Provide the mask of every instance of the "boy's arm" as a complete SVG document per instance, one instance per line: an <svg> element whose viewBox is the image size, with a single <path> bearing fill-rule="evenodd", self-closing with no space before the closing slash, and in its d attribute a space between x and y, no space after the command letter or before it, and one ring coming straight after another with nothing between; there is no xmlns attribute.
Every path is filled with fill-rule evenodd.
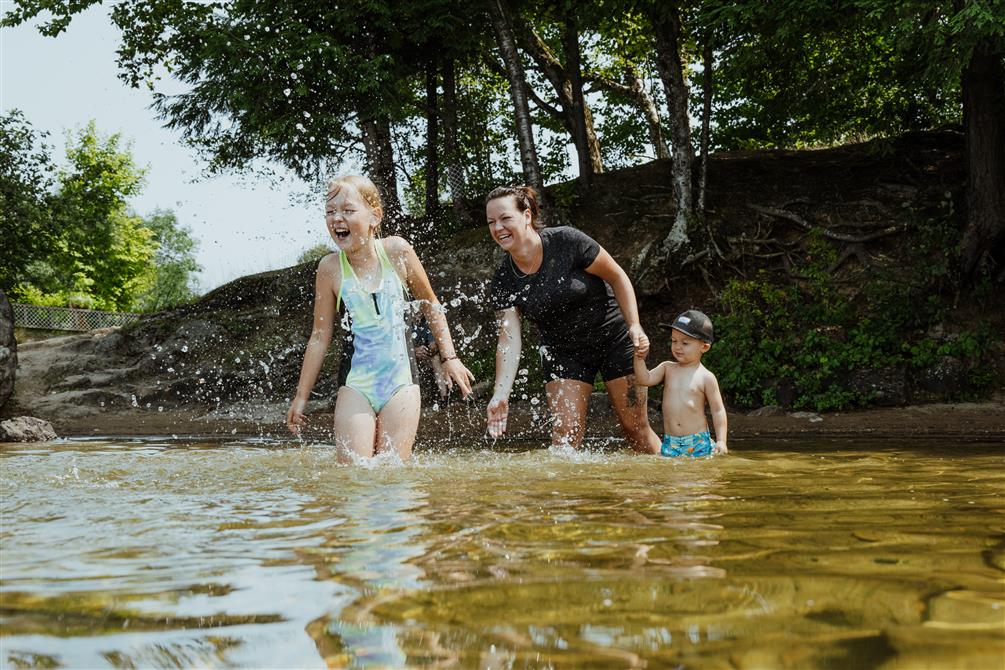
<svg viewBox="0 0 1005 670"><path fill-rule="evenodd" d="M643 386L650 387L662 383L664 380L666 362L661 363L651 370L648 370L643 357L638 352L633 358L633 364L636 383Z"/></svg>
<svg viewBox="0 0 1005 670"><path fill-rule="evenodd" d="M712 372L707 372L705 383L705 394L711 412L716 438L714 453L728 454L727 439L727 415L718 384L717 380Z"/></svg>

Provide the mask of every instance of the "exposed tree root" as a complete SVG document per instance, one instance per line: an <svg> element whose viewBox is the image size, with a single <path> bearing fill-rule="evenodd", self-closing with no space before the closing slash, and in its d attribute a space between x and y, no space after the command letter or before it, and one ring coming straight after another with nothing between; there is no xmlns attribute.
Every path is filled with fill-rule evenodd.
<svg viewBox="0 0 1005 670"><path fill-rule="evenodd" d="M901 225L890 226L874 233L861 236L857 236L834 232L826 228L812 224L807 221L796 213L781 208L769 207L748 203L747 207L760 213L792 222L809 231L819 230L823 236L834 240L852 243L862 243L905 231L905 226Z"/></svg>

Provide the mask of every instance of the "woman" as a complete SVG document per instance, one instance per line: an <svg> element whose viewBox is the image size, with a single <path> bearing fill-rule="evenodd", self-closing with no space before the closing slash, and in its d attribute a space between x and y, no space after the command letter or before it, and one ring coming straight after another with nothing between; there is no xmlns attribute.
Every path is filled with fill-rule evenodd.
<svg viewBox="0 0 1005 670"><path fill-rule="evenodd" d="M507 253L492 279L490 300L496 312L499 336L494 393L487 410L489 435L496 437L506 432L508 401L519 364L521 345L521 318L529 318L539 329L546 394L552 418L552 444L578 446L582 443L589 400L598 371L602 376L624 434L632 448L647 453L659 453L660 441L648 423L646 390L634 384L633 357L636 350L643 356L649 351L649 340L640 326L634 290L625 272L595 240L571 227L543 228L535 190L523 186L495 188L486 199L486 213L490 236Z"/></svg>

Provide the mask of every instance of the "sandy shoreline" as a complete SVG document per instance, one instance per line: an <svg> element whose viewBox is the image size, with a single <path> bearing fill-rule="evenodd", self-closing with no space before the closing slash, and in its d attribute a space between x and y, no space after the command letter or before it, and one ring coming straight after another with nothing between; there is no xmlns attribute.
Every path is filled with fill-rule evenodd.
<svg viewBox="0 0 1005 670"><path fill-rule="evenodd" d="M731 441L741 442L759 438L846 438L867 437L871 439L908 438L951 438L964 441L1005 443L1005 401L997 399L989 402L917 405L830 413L765 416L752 416L741 413L729 413L729 436ZM52 420L60 437L141 437L148 436L232 439L253 437L295 441L282 424L285 405L274 403L228 407L213 411L197 408L155 410L142 408L94 413ZM425 408L419 429L418 444L427 444L439 441L476 441L484 439L484 406L477 403L456 403L447 408L435 410ZM512 415L508 440L547 441L547 429L541 416L534 420L529 410L518 406ZM587 438L619 436L617 424L605 407L592 410ZM325 441L332 420L331 413L322 410L309 414L309 429L304 436L307 441ZM659 431L660 416L654 412L651 418L654 427Z"/></svg>

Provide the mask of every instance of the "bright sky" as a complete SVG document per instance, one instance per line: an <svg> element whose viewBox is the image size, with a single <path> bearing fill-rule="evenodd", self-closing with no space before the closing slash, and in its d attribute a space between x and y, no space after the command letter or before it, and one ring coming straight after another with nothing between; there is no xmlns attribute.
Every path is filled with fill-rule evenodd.
<svg viewBox="0 0 1005 670"><path fill-rule="evenodd" d="M178 134L163 128L149 107L152 101L150 91L131 89L117 79L115 51L119 43L118 30L110 23L105 7L95 6L75 18L68 29L57 38L41 37L32 24L0 29L0 108L4 113L13 108L21 109L36 131L47 131L56 161L64 159L65 131L82 127L93 118L102 134L120 133L130 143L137 164L148 167L146 189L130 203L138 214L147 215L157 208L174 210L180 223L188 226L199 243L197 258L202 268L199 291L204 292L237 277L291 265L303 250L329 240L323 224L323 205L320 194L314 194L308 185L290 176L280 188L261 178L230 176L203 178L203 165L194 152L181 144ZM11 0L0 0L0 12L5 13L12 8Z"/></svg>

